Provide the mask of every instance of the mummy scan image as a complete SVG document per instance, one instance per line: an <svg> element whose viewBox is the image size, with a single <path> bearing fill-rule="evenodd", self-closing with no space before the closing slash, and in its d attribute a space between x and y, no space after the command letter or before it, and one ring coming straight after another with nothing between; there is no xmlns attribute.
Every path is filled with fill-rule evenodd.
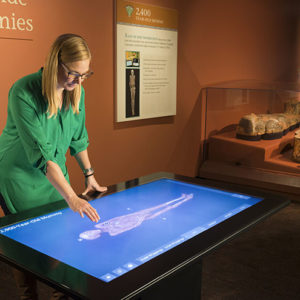
<svg viewBox="0 0 300 300"><path fill-rule="evenodd" d="M133 117L135 114L135 99L136 89L135 76L133 68L129 77L129 83L131 98L131 113Z"/></svg>
<svg viewBox="0 0 300 300"><path fill-rule="evenodd" d="M127 231L128 231L141 225L144 221L153 219L162 214L179 206L193 198L193 193L189 194L182 194L180 197L156 206L141 210L131 214L123 215L113 218L101 223L94 226L98 229L82 232L79 236L81 238L79 239L92 240L99 238L101 234L107 232L111 236L115 236Z"/></svg>

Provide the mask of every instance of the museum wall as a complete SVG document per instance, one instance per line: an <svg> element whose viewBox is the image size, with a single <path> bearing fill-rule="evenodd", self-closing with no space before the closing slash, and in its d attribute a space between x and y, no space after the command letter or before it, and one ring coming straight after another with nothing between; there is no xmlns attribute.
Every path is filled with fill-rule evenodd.
<svg viewBox="0 0 300 300"><path fill-rule="evenodd" d="M113 19L113 1L105 0L95 0L86 2L78 0L53 1L23 0L10 1L0 1L0 17L7 16L10 22L10 29L0 28L1 73L0 90L0 132L4 128L6 120L7 94L12 83L22 76L36 71L42 66L49 47L57 35L67 32L79 33L85 37L93 53L92 68L96 73L84 85L86 92L86 102L87 126L90 138L89 154L100 183L108 185L150 173L164 170L191 176L196 175L199 158L202 125L200 100L203 87L231 81L253 79L267 82L280 81L285 82L294 81L297 76L297 67L296 38L297 26L291 5L293 1L255 0L191 0L187 1L173 0L148 0L143 2L178 9L179 13L178 83L177 116L120 123L114 122L114 68ZM68 158L68 164L71 180L77 191L83 189L83 178L74 160Z"/></svg>
<svg viewBox="0 0 300 300"><path fill-rule="evenodd" d="M296 46L297 34L297 16L299 16L299 1L261 0L228 0L224 1L220 0L201 1L179 1L179 41L178 64L178 113L175 119L174 130L177 134L174 141L174 150L168 162L168 170L188 175L196 175L202 156L200 151L205 129L208 133L213 130L213 123L220 120L210 120L209 128L204 128L206 120L200 119L203 115L201 102L204 92L204 87L211 86L220 86L235 87L244 82L250 82L254 85L258 83L266 86L280 83L281 87L287 86L297 81L297 67L296 58L300 48Z"/></svg>

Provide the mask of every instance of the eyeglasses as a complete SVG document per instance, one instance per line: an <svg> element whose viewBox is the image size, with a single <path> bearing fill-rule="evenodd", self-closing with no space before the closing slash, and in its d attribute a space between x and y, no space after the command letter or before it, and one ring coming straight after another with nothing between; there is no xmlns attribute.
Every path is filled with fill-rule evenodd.
<svg viewBox="0 0 300 300"><path fill-rule="evenodd" d="M60 63L66 72L68 76L68 81L71 81L78 80L80 77L82 82L83 81L88 78L95 73L92 71L89 72L84 74L80 74L74 71L70 71L67 66L63 63Z"/></svg>

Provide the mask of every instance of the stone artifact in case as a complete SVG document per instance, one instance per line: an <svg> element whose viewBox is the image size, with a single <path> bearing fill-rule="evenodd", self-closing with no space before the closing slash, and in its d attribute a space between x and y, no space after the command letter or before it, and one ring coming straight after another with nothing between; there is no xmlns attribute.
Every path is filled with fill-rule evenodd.
<svg viewBox="0 0 300 300"><path fill-rule="evenodd" d="M294 145L293 154L293 158L295 161L300 163L300 130L298 130L295 132Z"/></svg>
<svg viewBox="0 0 300 300"><path fill-rule="evenodd" d="M263 86L248 88L245 83L242 87L231 87L223 86L202 88L201 116L202 124L201 147L198 172L198 176L218 180L245 184L283 192L291 193L292 198L299 200L300 190L300 174L299 170L300 156L300 140L299 133L295 134L300 122L300 97L298 89L267 88ZM235 82L233 85L238 86Z"/></svg>

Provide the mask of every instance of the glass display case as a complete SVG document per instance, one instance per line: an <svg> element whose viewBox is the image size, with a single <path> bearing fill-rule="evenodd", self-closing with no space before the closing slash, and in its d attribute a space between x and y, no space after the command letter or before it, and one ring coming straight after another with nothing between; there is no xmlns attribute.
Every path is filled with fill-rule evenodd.
<svg viewBox="0 0 300 300"><path fill-rule="evenodd" d="M300 157L298 160L297 146L299 142L300 106L300 94L297 88L287 89L260 86L251 88L239 87L208 87L203 89L202 94L202 148L198 176L228 182L232 182L255 186L277 191L289 193L292 199L300 200Z"/></svg>

